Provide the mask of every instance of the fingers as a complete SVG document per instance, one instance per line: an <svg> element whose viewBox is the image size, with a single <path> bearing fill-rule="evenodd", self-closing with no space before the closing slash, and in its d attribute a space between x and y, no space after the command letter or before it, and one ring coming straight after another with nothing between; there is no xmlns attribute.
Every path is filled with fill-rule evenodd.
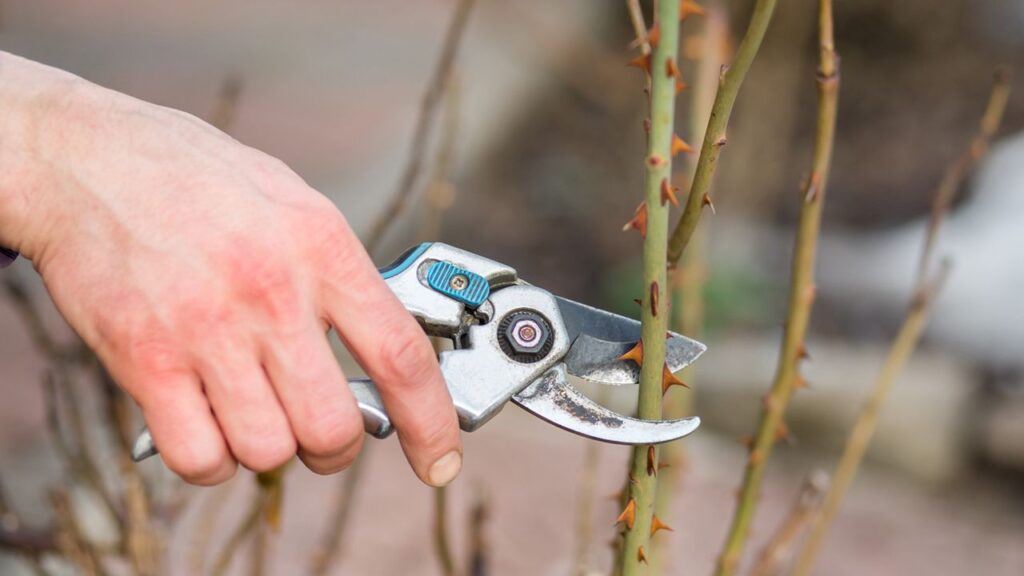
<svg viewBox="0 0 1024 576"><path fill-rule="evenodd" d="M361 449L363 438L363 423L359 410L327 341L320 323L311 317L308 324L299 328L298 334L280 334L264 345L262 352L263 363L290 422L299 446L299 456L309 469L320 474L330 474L348 467Z"/></svg>
<svg viewBox="0 0 1024 576"><path fill-rule="evenodd" d="M358 241L342 220L339 242L345 246L341 253L325 264L322 302L326 315L347 346L377 385L408 460L421 481L434 486L447 485L461 469L462 449L457 417L431 345L417 323L388 288Z"/></svg>
<svg viewBox="0 0 1024 576"><path fill-rule="evenodd" d="M222 339L207 347L207 356L200 363L200 371L211 406L230 449L239 462L249 469L258 472L269 471L286 463L296 454L297 446L287 417L253 349L243 344L240 339Z"/></svg>
<svg viewBox="0 0 1024 576"><path fill-rule="evenodd" d="M226 481L234 475L237 465L227 446L204 394L198 377L192 372L179 372L148 380L144 386L132 388L140 391L135 394L156 445L166 466L187 482L198 485L215 485Z"/></svg>

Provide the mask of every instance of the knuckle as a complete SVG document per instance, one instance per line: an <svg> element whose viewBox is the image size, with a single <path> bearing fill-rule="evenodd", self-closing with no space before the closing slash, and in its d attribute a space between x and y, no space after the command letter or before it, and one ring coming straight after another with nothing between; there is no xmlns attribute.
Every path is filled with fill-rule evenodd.
<svg viewBox="0 0 1024 576"><path fill-rule="evenodd" d="M238 460L247 468L255 472L268 472L285 464L295 456L297 448L294 439L288 434L272 434L254 438L250 441L241 442L239 446L233 448Z"/></svg>
<svg viewBox="0 0 1024 576"><path fill-rule="evenodd" d="M300 443L303 451L316 455L335 455L348 451L352 445L359 443L363 437L362 423L353 418L344 415L336 411L326 412L314 415L305 425Z"/></svg>
<svg viewBox="0 0 1024 576"><path fill-rule="evenodd" d="M362 445L361 439L341 453L337 455L329 457L322 457L304 451L300 451L300 458L305 466L313 472L322 475L327 475L337 473L351 466L360 452Z"/></svg>
<svg viewBox="0 0 1024 576"><path fill-rule="evenodd" d="M193 442L184 446L179 450L163 451L162 456L166 465L188 483L200 485L209 485L224 482L233 474L224 474L234 469L232 458L224 448L207 442Z"/></svg>
<svg viewBox="0 0 1024 576"><path fill-rule="evenodd" d="M431 381L431 377L438 369L436 356L425 335L417 329L400 329L392 332L389 337L383 339L374 376L383 382L408 388L414 388Z"/></svg>

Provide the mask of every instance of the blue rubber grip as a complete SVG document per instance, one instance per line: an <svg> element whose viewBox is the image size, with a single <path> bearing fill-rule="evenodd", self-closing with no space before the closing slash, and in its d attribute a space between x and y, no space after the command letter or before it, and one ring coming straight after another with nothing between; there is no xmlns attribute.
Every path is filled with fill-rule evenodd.
<svg viewBox="0 0 1024 576"><path fill-rule="evenodd" d="M472 308L476 308L486 301L490 293L490 287L486 279L481 276L447 262L439 261L431 265L427 272L426 278L429 286L439 292Z"/></svg>
<svg viewBox="0 0 1024 576"><path fill-rule="evenodd" d="M391 264L379 270L379 272L385 280L386 280L404 271L414 262L430 247L432 243L426 242L408 250Z"/></svg>

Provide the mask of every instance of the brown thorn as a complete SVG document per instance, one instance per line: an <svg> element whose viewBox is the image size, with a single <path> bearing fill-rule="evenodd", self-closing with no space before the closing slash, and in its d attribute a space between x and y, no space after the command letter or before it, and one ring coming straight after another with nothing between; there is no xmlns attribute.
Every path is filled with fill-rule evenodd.
<svg viewBox="0 0 1024 576"><path fill-rule="evenodd" d="M657 317L659 310L659 286L657 281L653 281L650 286L650 307L652 316Z"/></svg>
<svg viewBox="0 0 1024 576"><path fill-rule="evenodd" d="M801 342L798 348L798 357L802 360L808 360L812 358L809 353L805 343Z"/></svg>
<svg viewBox="0 0 1024 576"><path fill-rule="evenodd" d="M688 85L680 79L677 78L675 84L675 94L677 95L679 94L688 88Z"/></svg>
<svg viewBox="0 0 1024 576"><path fill-rule="evenodd" d="M639 340L631 349L616 359L620 361L634 361L638 366L642 365L643 357L643 341Z"/></svg>
<svg viewBox="0 0 1024 576"><path fill-rule="evenodd" d="M630 531L634 527L636 512L636 499L630 498L625 508L618 517L615 523L624 523Z"/></svg>
<svg viewBox="0 0 1024 576"><path fill-rule="evenodd" d="M663 374L662 391L663 395L673 386L680 386L689 389L689 386L671 372L666 364L663 368Z"/></svg>
<svg viewBox="0 0 1024 576"><path fill-rule="evenodd" d="M702 201L702 205L710 208L713 215L716 215L716 210L714 205L708 193L705 193Z"/></svg>
<svg viewBox="0 0 1024 576"><path fill-rule="evenodd" d="M691 0L681 0L680 5L680 21L684 20L691 15L703 16L705 12L704 8Z"/></svg>
<svg viewBox="0 0 1024 576"><path fill-rule="evenodd" d="M788 425L784 421L780 421L775 433L775 441L786 441L790 440L791 436L790 431Z"/></svg>
<svg viewBox="0 0 1024 576"><path fill-rule="evenodd" d="M674 531L669 525L665 524L655 515L653 515L650 532L652 536L660 530Z"/></svg>
<svg viewBox="0 0 1024 576"><path fill-rule="evenodd" d="M644 551L644 547L642 545L638 547L637 558L638 562L642 562L646 565L648 562Z"/></svg>
<svg viewBox="0 0 1024 576"><path fill-rule="evenodd" d="M647 449L647 459L646 468L648 476L657 476L656 451L654 445L649 445Z"/></svg>
<svg viewBox="0 0 1024 576"><path fill-rule="evenodd" d="M650 70L651 64L650 65L651 57L648 53L637 57L631 60L626 65L630 67L635 67L643 70L646 74L650 74Z"/></svg>
<svg viewBox="0 0 1024 576"><path fill-rule="evenodd" d="M643 123L643 128L645 133L649 135L651 128L651 120L648 118L644 118Z"/></svg>
<svg viewBox="0 0 1024 576"><path fill-rule="evenodd" d="M641 236L645 237L647 232L648 210L646 202L645 201L640 203L634 214L633 218L623 226L622 230L627 231L631 229L635 229L640 232Z"/></svg>
<svg viewBox="0 0 1024 576"><path fill-rule="evenodd" d="M693 148L676 134L673 133L671 145L671 155L674 157L683 152L688 153L693 152Z"/></svg>
<svg viewBox="0 0 1024 576"><path fill-rule="evenodd" d="M665 64L666 76L673 78L679 78L679 71L673 58L672 57L668 57Z"/></svg>
<svg viewBox="0 0 1024 576"><path fill-rule="evenodd" d="M737 441L738 443L743 446L749 450L753 448L754 444L754 437L749 435L738 438Z"/></svg>
<svg viewBox="0 0 1024 576"><path fill-rule="evenodd" d="M663 207L667 202L671 202L674 206L678 207L679 203L675 193L678 188L671 186L667 178L662 180L661 189L661 198L660 202Z"/></svg>
<svg viewBox="0 0 1024 576"><path fill-rule="evenodd" d="M660 39L661 31L660 24L655 24L648 30L647 35L647 40L652 48L656 47Z"/></svg>
<svg viewBox="0 0 1024 576"><path fill-rule="evenodd" d="M634 298L633 301L633 302L639 306L642 306L642 300L638 298Z"/></svg>
<svg viewBox="0 0 1024 576"><path fill-rule="evenodd" d="M659 168L665 164L666 162L665 158L660 155L655 153L651 155L647 158L647 163L649 167L654 168Z"/></svg>

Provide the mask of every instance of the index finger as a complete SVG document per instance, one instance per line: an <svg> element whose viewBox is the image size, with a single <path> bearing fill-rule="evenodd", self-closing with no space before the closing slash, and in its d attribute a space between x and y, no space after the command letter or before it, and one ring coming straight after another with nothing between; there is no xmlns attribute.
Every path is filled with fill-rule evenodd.
<svg viewBox="0 0 1024 576"><path fill-rule="evenodd" d="M420 479L433 486L447 485L461 469L462 449L457 416L430 342L417 323L387 286L365 250L343 219L340 217L338 251L323 264L321 304L328 321L335 327L344 343L375 382L394 425L407 458Z"/></svg>

